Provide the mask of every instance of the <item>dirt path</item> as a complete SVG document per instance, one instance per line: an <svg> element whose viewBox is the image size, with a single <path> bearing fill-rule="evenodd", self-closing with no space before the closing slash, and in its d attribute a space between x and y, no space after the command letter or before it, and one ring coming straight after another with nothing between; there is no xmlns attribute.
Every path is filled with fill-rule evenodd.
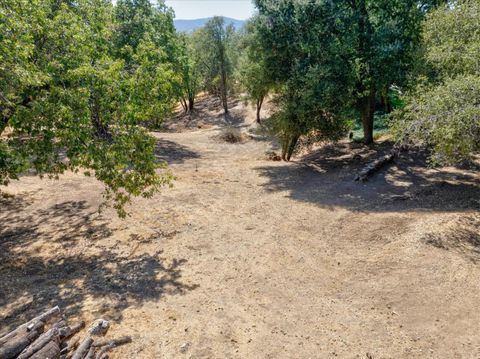
<svg viewBox="0 0 480 359"><path fill-rule="evenodd" d="M134 343L111 353L117 358L358 358L424 358L480 358L480 179L477 172L455 169L427 170L407 157L366 184L353 183L353 174L375 153L345 144L324 148L308 158L316 162L315 170L298 163L267 162L263 153L271 148L271 143L251 140L239 145L226 144L214 139L220 128L203 125L190 131L155 134L159 142L159 156L169 161L178 181L152 200L137 200L131 208L131 217L121 222L110 209L97 215L102 187L93 180L69 174L56 181L25 177L9 189L17 197L2 201L0 209L0 328L8 327L57 302L71 315L89 320L102 316L115 322L109 335L133 335ZM242 105L237 104L237 111L241 116Z"/></svg>

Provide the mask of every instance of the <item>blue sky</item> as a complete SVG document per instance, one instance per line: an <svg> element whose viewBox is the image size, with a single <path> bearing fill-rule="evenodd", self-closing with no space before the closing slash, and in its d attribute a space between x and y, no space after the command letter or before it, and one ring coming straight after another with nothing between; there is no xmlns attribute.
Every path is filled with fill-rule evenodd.
<svg viewBox="0 0 480 359"><path fill-rule="evenodd" d="M229 17L241 20L246 19L252 16L254 11L254 7L251 0L166 0L166 4L174 9L176 14L176 19L195 19L216 16L214 15Z"/></svg>

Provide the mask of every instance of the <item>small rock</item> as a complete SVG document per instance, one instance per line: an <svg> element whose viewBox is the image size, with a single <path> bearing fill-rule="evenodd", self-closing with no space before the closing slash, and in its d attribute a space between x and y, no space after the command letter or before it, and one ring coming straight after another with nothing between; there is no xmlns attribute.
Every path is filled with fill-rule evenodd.
<svg viewBox="0 0 480 359"><path fill-rule="evenodd" d="M186 342L187 343L183 343L180 347L180 352L182 353L186 353L188 350L190 346L190 343Z"/></svg>
<svg viewBox="0 0 480 359"><path fill-rule="evenodd" d="M89 333L92 335L101 336L106 334L109 328L109 322L103 319L98 319L93 323L89 329Z"/></svg>

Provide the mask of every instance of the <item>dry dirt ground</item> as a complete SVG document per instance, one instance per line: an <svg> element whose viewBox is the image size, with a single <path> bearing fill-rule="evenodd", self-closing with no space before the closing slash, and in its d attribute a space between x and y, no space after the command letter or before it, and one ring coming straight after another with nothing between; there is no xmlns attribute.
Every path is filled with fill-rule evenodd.
<svg viewBox="0 0 480 359"><path fill-rule="evenodd" d="M422 155L407 154L363 185L352 181L357 170L384 151L387 144L368 149L344 143L324 147L291 163L266 161L264 153L273 147L272 142L251 139L240 144L221 143L216 137L226 124L212 101L203 100L194 119L182 116L164 132L156 134L159 158L167 160L177 178L174 186L149 200L136 200L129 208L131 216L122 222L111 209L98 214L103 187L94 180L69 173L57 181L25 176L7 189L15 197L0 202L0 334L52 305L59 304L71 318L95 319L101 317L113 321L109 336L132 335L133 343L112 351L112 358L189 358L193 359L286 358L480 358L480 177L478 171L449 168L435 170L424 167ZM253 111L238 102L227 122L247 130L253 122Z"/></svg>

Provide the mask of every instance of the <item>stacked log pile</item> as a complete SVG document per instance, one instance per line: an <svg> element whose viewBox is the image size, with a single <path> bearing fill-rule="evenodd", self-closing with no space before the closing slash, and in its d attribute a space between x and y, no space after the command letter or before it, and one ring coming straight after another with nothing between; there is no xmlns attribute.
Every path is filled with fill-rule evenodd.
<svg viewBox="0 0 480 359"><path fill-rule="evenodd" d="M73 325L69 325L64 318L55 322L54 319L60 317L60 311L59 307L55 307L16 328L16 329L0 338L0 359L104 359L108 358L108 351L118 346L131 342L131 337L125 337L107 340L102 338L97 338L96 335L104 335L108 329L108 322L100 320L101 327L91 327L86 337L81 340L77 334L85 328L85 322L81 321ZM53 321L48 330L47 325Z"/></svg>

